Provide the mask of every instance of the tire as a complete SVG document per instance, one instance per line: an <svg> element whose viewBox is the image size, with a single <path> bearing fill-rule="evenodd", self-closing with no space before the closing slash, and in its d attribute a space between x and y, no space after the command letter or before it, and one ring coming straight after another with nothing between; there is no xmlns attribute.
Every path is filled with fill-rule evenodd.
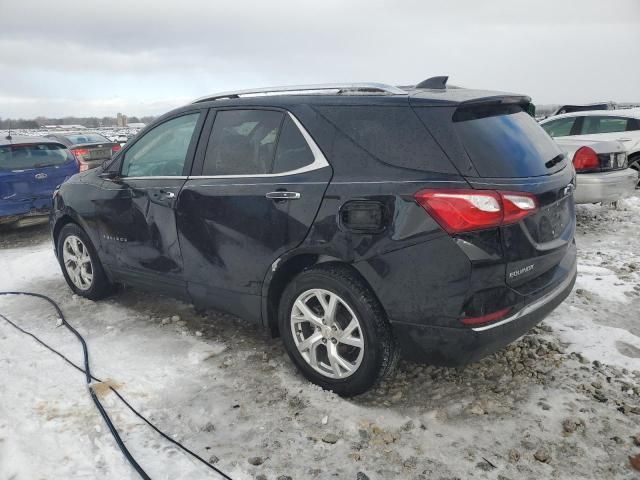
<svg viewBox="0 0 640 480"><path fill-rule="evenodd" d="M398 354L394 338L383 308L370 290L348 267L335 264L326 264L312 267L303 271L287 285L280 300L279 311L279 328L287 352L293 362L307 379L325 389L346 397L363 393L391 374L397 364Z"/></svg>
<svg viewBox="0 0 640 480"><path fill-rule="evenodd" d="M78 295L93 300L97 300L107 297L115 290L106 275L93 245L83 229L75 224L71 223L64 226L58 236L56 248L58 255L58 260L68 286Z"/></svg>
<svg viewBox="0 0 640 480"><path fill-rule="evenodd" d="M631 168L639 172L640 174L640 155L633 155L629 160L629 168ZM640 189L640 178L636 186L636 189Z"/></svg>

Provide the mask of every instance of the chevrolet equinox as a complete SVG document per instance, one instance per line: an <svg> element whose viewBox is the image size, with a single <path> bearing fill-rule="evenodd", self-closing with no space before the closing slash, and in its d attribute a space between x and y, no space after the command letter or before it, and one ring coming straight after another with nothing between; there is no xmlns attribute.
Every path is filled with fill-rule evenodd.
<svg viewBox="0 0 640 480"><path fill-rule="evenodd" d="M434 77L409 88L374 83L313 85L230 92L208 96L160 117L101 167L74 175L55 192L50 227L56 254L69 287L79 295L96 300L110 294L118 283L144 288L192 302L198 309L215 308L257 322L281 337L291 360L309 380L346 397L364 392L391 372L399 355L418 361L442 365L461 365L491 354L529 331L567 297L576 279L574 169L553 141L526 112L531 100L526 96L448 87L445 77Z"/></svg>

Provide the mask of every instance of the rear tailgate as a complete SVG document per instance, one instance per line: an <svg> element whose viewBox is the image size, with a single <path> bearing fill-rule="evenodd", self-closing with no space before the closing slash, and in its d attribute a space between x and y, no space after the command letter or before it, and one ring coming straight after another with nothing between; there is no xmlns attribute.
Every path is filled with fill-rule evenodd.
<svg viewBox="0 0 640 480"><path fill-rule="evenodd" d="M575 182L575 173L569 161L557 145L523 109L529 98L512 96L500 97L472 99L455 106L435 107L414 107L420 117L473 189L531 193L537 198L538 211L515 224L500 227L499 235L502 248L501 259L495 262L504 264L504 281L522 295L534 294L557 282L555 271L572 247L575 228L575 216L572 192Z"/></svg>

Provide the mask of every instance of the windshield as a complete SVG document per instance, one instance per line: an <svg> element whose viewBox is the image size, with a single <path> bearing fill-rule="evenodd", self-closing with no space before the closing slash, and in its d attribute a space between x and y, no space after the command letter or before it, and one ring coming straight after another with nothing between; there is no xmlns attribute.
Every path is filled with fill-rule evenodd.
<svg viewBox="0 0 640 480"><path fill-rule="evenodd" d="M67 134L63 136L73 144L98 143L110 143L111 141L105 137L101 135L94 133L86 133L81 134Z"/></svg>
<svg viewBox="0 0 640 480"><path fill-rule="evenodd" d="M526 113L517 105L473 107L458 109L453 117L455 129L478 173L484 177L525 177L547 175L563 169L566 163L559 148L543 129Z"/></svg>
<svg viewBox="0 0 640 480"><path fill-rule="evenodd" d="M60 165L73 160L73 158L68 150L61 145L44 143L45 144L7 145L0 146L0 170L21 170Z"/></svg>

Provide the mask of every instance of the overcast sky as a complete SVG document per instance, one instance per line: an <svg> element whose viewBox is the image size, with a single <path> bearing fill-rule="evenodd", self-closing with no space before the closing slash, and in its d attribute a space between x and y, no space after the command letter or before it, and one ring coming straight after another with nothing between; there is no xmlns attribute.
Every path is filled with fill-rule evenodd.
<svg viewBox="0 0 640 480"><path fill-rule="evenodd" d="M463 86L528 93L537 104L607 100L640 102L640 0L545 0L347 1L331 0L301 1L184 0L168 2L141 0L130 1L0 0L0 117L20 117L80 115L114 115L119 111L131 115L159 114L205 94L223 90L300 83L372 81L408 85L434 75L449 74L451 83Z"/></svg>

